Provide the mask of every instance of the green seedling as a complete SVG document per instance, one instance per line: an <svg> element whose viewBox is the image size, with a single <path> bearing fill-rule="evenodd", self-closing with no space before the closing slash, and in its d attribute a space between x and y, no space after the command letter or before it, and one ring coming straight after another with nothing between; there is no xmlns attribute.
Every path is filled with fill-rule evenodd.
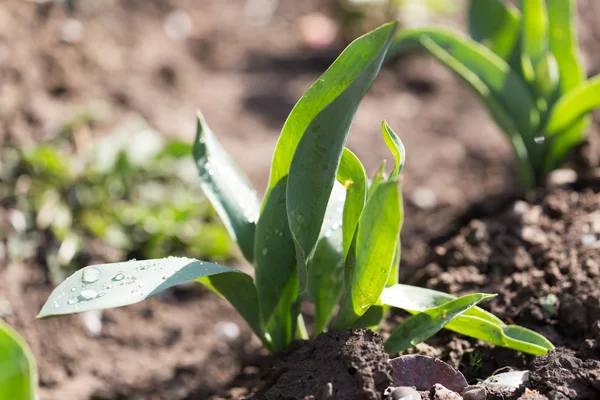
<svg viewBox="0 0 600 400"><path fill-rule="evenodd" d="M507 1L497 0L471 0L468 10L468 25L470 38L441 27L429 27L406 30L395 38L390 55L418 48L424 49L452 71L475 91L497 125L507 134L516 155L519 182L524 190L544 184L547 174L562 165L570 151L585 139L589 122L589 113L600 105L600 75L587 81L578 52L578 46L574 23L574 0L521 0L521 11Z"/></svg>
<svg viewBox="0 0 600 400"><path fill-rule="evenodd" d="M0 398L4 399L27 400L32 400L36 399L37 385L37 372L35 360L24 340L9 326L0 318Z"/></svg>
<svg viewBox="0 0 600 400"><path fill-rule="evenodd" d="M170 287L192 280L199 281L229 301L242 316L265 346L272 351L284 350L296 337L309 338L299 306L306 298L315 304L313 336L329 328L339 330L358 327L377 327L389 306L402 308L416 314L393 331L385 346L390 353L398 352L427 339L445 326L467 335L530 353L543 354L554 347L545 338L521 327L508 327L496 317L476 307L478 303L493 296L479 293L456 298L445 294L397 284L397 270L400 254L399 236L403 215L399 176L405 161L405 152L401 140L386 123L382 123L382 135L395 161L389 177L382 166L370 181L361 162L345 145L351 122L361 100L377 75L393 41L397 24L391 22L353 41L298 102L285 122L274 153L268 187L262 203L246 178L219 144L202 115L198 115L197 134L193 150L202 188L244 256L254 267L254 277L238 270L212 263L176 257L89 266L73 274L55 289L38 316L43 317L128 305L157 294Z"/></svg>

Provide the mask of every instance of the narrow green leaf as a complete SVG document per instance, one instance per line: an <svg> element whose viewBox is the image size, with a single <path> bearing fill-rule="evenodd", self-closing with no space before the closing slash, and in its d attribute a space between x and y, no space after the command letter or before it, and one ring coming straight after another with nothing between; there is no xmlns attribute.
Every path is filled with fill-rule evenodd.
<svg viewBox="0 0 600 400"><path fill-rule="evenodd" d="M287 151L293 151L293 157L290 164L287 191L287 213L291 231L296 242L300 269L304 267L303 263L311 254L316 244L327 205L334 183L351 123L359 103L378 74L398 24L394 23L385 25L358 39L350 45L300 101L289 116L275 151L276 158L282 142L287 144ZM295 132L286 130L287 125L306 128ZM322 99L329 98L332 91L340 93L325 104ZM288 147L296 140L298 132L301 136L293 149ZM272 173L277 170L274 163Z"/></svg>
<svg viewBox="0 0 600 400"><path fill-rule="evenodd" d="M528 81L533 82L535 78L535 66L544 56L548 48L548 18L545 4L545 0L522 0L522 7L523 19L522 44L521 48L522 54L523 72L525 77Z"/></svg>
<svg viewBox="0 0 600 400"><path fill-rule="evenodd" d="M511 4L500 0L470 0L468 8L468 27L469 35L475 40L481 43L503 59L508 62L513 52L519 36L520 30L521 15L517 8Z"/></svg>
<svg viewBox="0 0 600 400"><path fill-rule="evenodd" d="M471 337L489 342L495 345L512 349L535 355L545 354L554 347L548 340L541 335L522 327L513 325L509 326L492 314L478 307L473 307L446 325L446 329ZM438 307L457 298L453 296L439 291L406 285L398 284L391 287L385 288L381 296L381 302L390 306L403 309L412 314L416 314L433 307Z"/></svg>
<svg viewBox="0 0 600 400"><path fill-rule="evenodd" d="M256 273L256 282L261 311L268 331L271 336L275 349L280 350L288 345L293 338L294 334L293 328L296 318L291 308L298 295L298 278L296 264L296 252L294 243L285 214L286 206L286 178L284 177L273 189L265 204L256 227L256 241L254 250Z"/></svg>
<svg viewBox="0 0 600 400"><path fill-rule="evenodd" d="M387 163L385 159L384 159L377 170L372 179L370 180L367 193L367 200L372 197L375 192L380 184L388 180L385 170Z"/></svg>
<svg viewBox="0 0 600 400"><path fill-rule="evenodd" d="M554 55L558 64L560 77L560 87L562 95L567 93L581 84L585 78L585 72L578 53L578 44L576 31L574 23L574 17L575 2L572 0L547 0L547 7L549 27L549 48Z"/></svg>
<svg viewBox="0 0 600 400"><path fill-rule="evenodd" d="M36 394L37 388L37 370L35 360L25 341L21 337L18 333L2 320L0 318L0 398L4 399L19 400L33 400L37 398Z"/></svg>
<svg viewBox="0 0 600 400"><path fill-rule="evenodd" d="M391 178L398 176L402 169L406 161L406 152L403 143L397 135L387 123L384 120L382 123L382 134L386 144L389 149L392 153L395 161L395 166L391 175Z"/></svg>
<svg viewBox="0 0 600 400"><path fill-rule="evenodd" d="M256 192L252 189L251 184L223 149L206 123L202 115L198 112L197 119L197 132L193 150L195 160L199 174L202 189L222 220L232 238L237 242L244 256L249 262L253 261L254 234L256 221L260 207Z"/></svg>
<svg viewBox="0 0 600 400"><path fill-rule="evenodd" d="M513 146L518 163L519 182L524 188L533 187L535 180L529 150L533 145L537 145L532 134L533 126L524 121L525 115L520 114L513 114L513 107L505 107L505 103L516 105L522 100L523 110L528 107L533 120L537 119L539 115L533 104L529 93L522 82L517 84L518 77L513 77L514 87L520 87L514 93L526 92L521 93L524 97L516 96L520 101L509 100L511 89L496 88L501 91L497 95L485 82L483 77L474 72L466 65L446 51L427 35L421 37L420 44L441 62L452 70L470 86L479 96L491 116L508 136ZM483 48L479 48L480 54L475 59L491 61L490 57ZM501 81L505 70L509 70L508 64L503 64L501 68L494 70ZM529 134L522 135L517 124L517 120L521 120L520 124ZM488 68L483 61L481 66L482 70L494 71L493 67ZM462 39L449 36L448 40L459 43ZM539 148L533 148L536 153L540 151ZM499 80L496 85L504 86ZM498 59L495 64L504 62ZM398 45L402 45L401 40Z"/></svg>
<svg viewBox="0 0 600 400"><path fill-rule="evenodd" d="M345 202L343 206L343 221L342 225L343 233L343 256L347 254L355 232L357 224L366 202L367 181L366 172L364 167L356 155L345 147L337 174L337 181L342 184L346 190Z"/></svg>
<svg viewBox="0 0 600 400"><path fill-rule="evenodd" d="M86 267L74 273L54 289L37 317L43 318L86 311L119 307L136 303L155 295L173 286L191 281L200 278L218 274L229 275L248 275L235 269L208 262L182 257L170 257L166 258L95 265ZM247 306L251 308L255 307L251 302L252 297L250 293ZM253 315L250 310L246 315ZM255 321L248 321L253 325Z"/></svg>
<svg viewBox="0 0 600 400"><path fill-rule="evenodd" d="M340 298L343 285L344 263L343 235L342 222L346 192L342 184L336 182L329 201L319 239L316 248L307 265L308 275L308 294L315 304L315 315L314 330L315 334L322 332L326 327L331 317L335 307Z"/></svg>
<svg viewBox="0 0 600 400"><path fill-rule="evenodd" d="M580 85L563 96L559 100L551 110L549 120L546 129L547 134L550 136L560 134L579 120L579 119L600 106L600 74Z"/></svg>
<svg viewBox="0 0 600 400"><path fill-rule="evenodd" d="M395 329L394 329L389 337L384 344L384 348L387 353L396 353L416 345L426 340L434 335L451 321L473 307L481 301L495 297L496 295L478 293L464 296L445 303L437 307L427 309L414 315Z"/></svg>
<svg viewBox="0 0 600 400"><path fill-rule="evenodd" d="M350 326L372 306L376 303L388 279L394 257L403 217L402 204L400 200L399 185L396 177L380 184L372 196L367 202L358 224L355 242L351 247L347 258L344 297L334 325L337 329L343 329Z"/></svg>

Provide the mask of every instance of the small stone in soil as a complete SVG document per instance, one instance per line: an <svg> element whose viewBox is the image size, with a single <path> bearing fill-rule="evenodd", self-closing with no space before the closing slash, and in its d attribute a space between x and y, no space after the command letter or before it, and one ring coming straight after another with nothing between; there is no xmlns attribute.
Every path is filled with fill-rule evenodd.
<svg viewBox="0 0 600 400"><path fill-rule="evenodd" d="M464 400L486 400L487 396L486 390L485 387L477 385L473 385L475 386L470 386L464 389L462 393L463 399Z"/></svg>
<svg viewBox="0 0 600 400"><path fill-rule="evenodd" d="M316 400L329 400L333 398L333 386L331 382L329 382L324 385L320 387L317 391L315 395Z"/></svg>
<svg viewBox="0 0 600 400"><path fill-rule="evenodd" d="M435 384L431 390L430 395L431 400L462 400L462 398L459 394L448 389L440 384Z"/></svg>
<svg viewBox="0 0 600 400"><path fill-rule="evenodd" d="M391 391L390 395L390 399L395 400L420 400L421 398L420 394L414 388L410 387L396 387Z"/></svg>

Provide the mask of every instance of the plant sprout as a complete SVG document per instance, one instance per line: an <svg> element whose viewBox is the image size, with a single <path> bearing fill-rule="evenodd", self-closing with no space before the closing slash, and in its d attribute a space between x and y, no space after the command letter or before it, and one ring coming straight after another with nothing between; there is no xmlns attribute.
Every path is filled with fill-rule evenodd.
<svg viewBox="0 0 600 400"><path fill-rule="evenodd" d="M394 167L389 177L382 167L370 181L361 162L345 145L353 117L361 100L376 77L394 41L397 23L388 23L352 42L300 99L285 122L274 152L267 191L262 202L245 177L219 144L202 115L198 115L197 133L193 150L202 188L244 256L254 267L254 276L218 264L176 257L88 266L69 277L55 289L38 316L45 317L122 306L138 302L173 286L196 279L229 301L247 322L266 348L274 352L285 349L295 338L309 338L299 306L307 299L315 304L313 336L328 329L377 327L389 306L405 309L414 315L394 330L384 345L390 354L402 351L432 336L443 327L499 345L534 354L544 354L554 346L542 336L520 326L508 326L491 314L475 306L494 295L478 293L456 298L439 292L398 284L397 271L400 253L399 235L404 216L399 175L405 162L405 150L399 137L386 123L382 122L382 136L394 159Z"/></svg>

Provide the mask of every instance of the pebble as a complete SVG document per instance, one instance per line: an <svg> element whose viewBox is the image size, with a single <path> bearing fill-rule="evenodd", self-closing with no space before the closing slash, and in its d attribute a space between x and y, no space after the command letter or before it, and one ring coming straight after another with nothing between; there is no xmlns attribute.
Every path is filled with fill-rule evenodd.
<svg viewBox="0 0 600 400"><path fill-rule="evenodd" d="M402 387L397 387L393 389L390 393L390 399L395 400L420 400L421 398L420 394L415 389L411 387L404 386Z"/></svg>
<svg viewBox="0 0 600 400"><path fill-rule="evenodd" d="M462 395L464 400L486 400L487 396L487 394L486 390L483 386L473 385L474 386L469 386L463 390Z"/></svg>
<svg viewBox="0 0 600 400"><path fill-rule="evenodd" d="M450 390L440 384L435 384L431 390L430 395L431 400L462 400L462 396L457 393Z"/></svg>
<svg viewBox="0 0 600 400"><path fill-rule="evenodd" d="M549 174L548 179L548 185L551 187L555 187L567 185L572 183L577 180L577 173L573 170L564 168L555 170Z"/></svg>
<svg viewBox="0 0 600 400"><path fill-rule="evenodd" d="M415 206L419 208L424 210L434 208L438 203L436 194L431 189L424 187L418 187L414 189L412 194L411 199Z"/></svg>

